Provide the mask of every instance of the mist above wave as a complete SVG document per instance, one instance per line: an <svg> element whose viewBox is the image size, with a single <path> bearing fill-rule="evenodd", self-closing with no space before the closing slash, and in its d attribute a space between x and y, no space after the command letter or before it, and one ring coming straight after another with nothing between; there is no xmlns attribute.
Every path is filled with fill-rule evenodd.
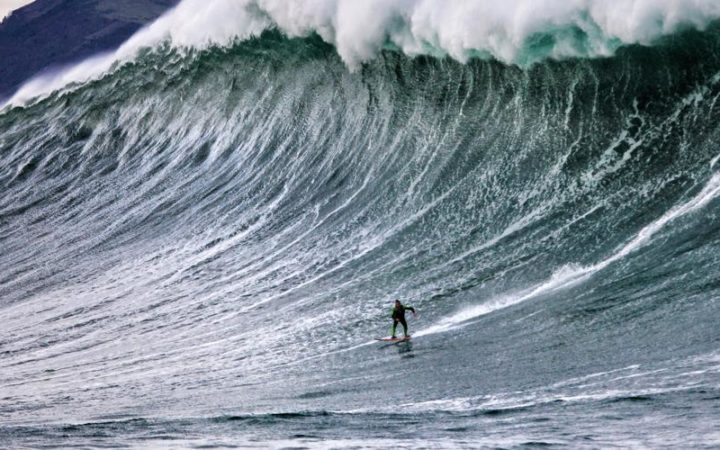
<svg viewBox="0 0 720 450"><path fill-rule="evenodd" d="M428 54L441 56L448 55L462 62L477 56L493 57L505 63L526 65L548 58L608 56L622 44L650 44L657 39L685 27L702 29L720 16L720 3L713 0L615 0L509 0L501 2L482 0L455 0L450 2L439 0L372 0L361 2L350 0L248 0L243 2L247 15L261 17L290 36L303 36L314 31L328 42L334 44L345 62L353 66L373 57L379 50L388 45L400 49L408 55ZM179 16L190 15L200 2L196 0L187 0L174 12ZM174 35L173 41L186 43L187 35Z"/></svg>
<svg viewBox="0 0 720 450"><path fill-rule="evenodd" d="M608 56L622 44L649 44L661 37L685 27L701 29L720 17L720 2L713 0L618 0L610 2L603 0L508 0L501 2L482 0L370 0L359 2L351 0L203 0L185 0L178 7L138 34L128 43L130 48L154 45L167 40L180 47L204 47L210 45L226 45L238 39L246 39L270 28L276 28L291 37L302 37L315 33L336 47L343 60L352 67L372 58L384 47L398 48L408 55L429 54L439 56L448 55L462 62L477 56L493 57L505 63L526 65L548 58Z"/></svg>

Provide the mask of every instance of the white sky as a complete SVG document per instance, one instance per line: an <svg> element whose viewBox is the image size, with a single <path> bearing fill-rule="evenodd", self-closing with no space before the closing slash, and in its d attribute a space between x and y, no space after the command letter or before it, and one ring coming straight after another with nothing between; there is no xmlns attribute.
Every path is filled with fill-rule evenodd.
<svg viewBox="0 0 720 450"><path fill-rule="evenodd" d="M33 2L35 0L0 0L0 22L12 11Z"/></svg>

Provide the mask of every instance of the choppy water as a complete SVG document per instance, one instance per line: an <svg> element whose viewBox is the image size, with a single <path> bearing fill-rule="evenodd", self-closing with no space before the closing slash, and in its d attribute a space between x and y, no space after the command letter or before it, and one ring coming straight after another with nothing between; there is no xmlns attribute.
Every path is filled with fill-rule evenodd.
<svg viewBox="0 0 720 450"><path fill-rule="evenodd" d="M275 31L229 46L182 52L162 45L98 78L23 107L7 107L0 115L0 437L3 447L303 447L462 448L549 445L577 447L711 447L720 445L719 224L720 30L678 32L650 47L625 46L610 58L540 62L525 69L475 58L466 63L387 50L353 71L318 36L292 40ZM391 302L398 297L417 308L420 316L410 319L411 343L385 345L371 339L388 333Z"/></svg>

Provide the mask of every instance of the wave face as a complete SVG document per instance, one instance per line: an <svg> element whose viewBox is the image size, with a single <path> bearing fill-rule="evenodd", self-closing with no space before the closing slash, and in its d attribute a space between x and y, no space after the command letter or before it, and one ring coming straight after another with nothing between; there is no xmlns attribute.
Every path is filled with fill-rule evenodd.
<svg viewBox="0 0 720 450"><path fill-rule="evenodd" d="M39 446L62 439L69 445L196 445L273 445L411 447L512 446L529 444L689 446L718 443L714 425L720 392L717 344L720 213L719 134L720 28L672 33L650 47L624 46L605 59L543 60L525 69L493 60L414 57L387 48L354 70L323 36L289 38L274 30L231 45L184 51L166 43L149 49L97 79L53 93L29 106L5 109L0 116L0 278L2 438L12 446ZM399 297L421 313L410 321L413 343L378 347L370 338L387 334L391 302Z"/></svg>

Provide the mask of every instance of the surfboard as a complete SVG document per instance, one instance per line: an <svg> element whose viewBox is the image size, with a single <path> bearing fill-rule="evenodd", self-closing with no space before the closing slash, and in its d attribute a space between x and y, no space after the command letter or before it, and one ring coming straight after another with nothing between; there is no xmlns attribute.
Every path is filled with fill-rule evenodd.
<svg viewBox="0 0 720 450"><path fill-rule="evenodd" d="M383 338L375 338L375 340L385 342L401 342L410 340L411 336L406 336L408 337L396 338L385 337Z"/></svg>

